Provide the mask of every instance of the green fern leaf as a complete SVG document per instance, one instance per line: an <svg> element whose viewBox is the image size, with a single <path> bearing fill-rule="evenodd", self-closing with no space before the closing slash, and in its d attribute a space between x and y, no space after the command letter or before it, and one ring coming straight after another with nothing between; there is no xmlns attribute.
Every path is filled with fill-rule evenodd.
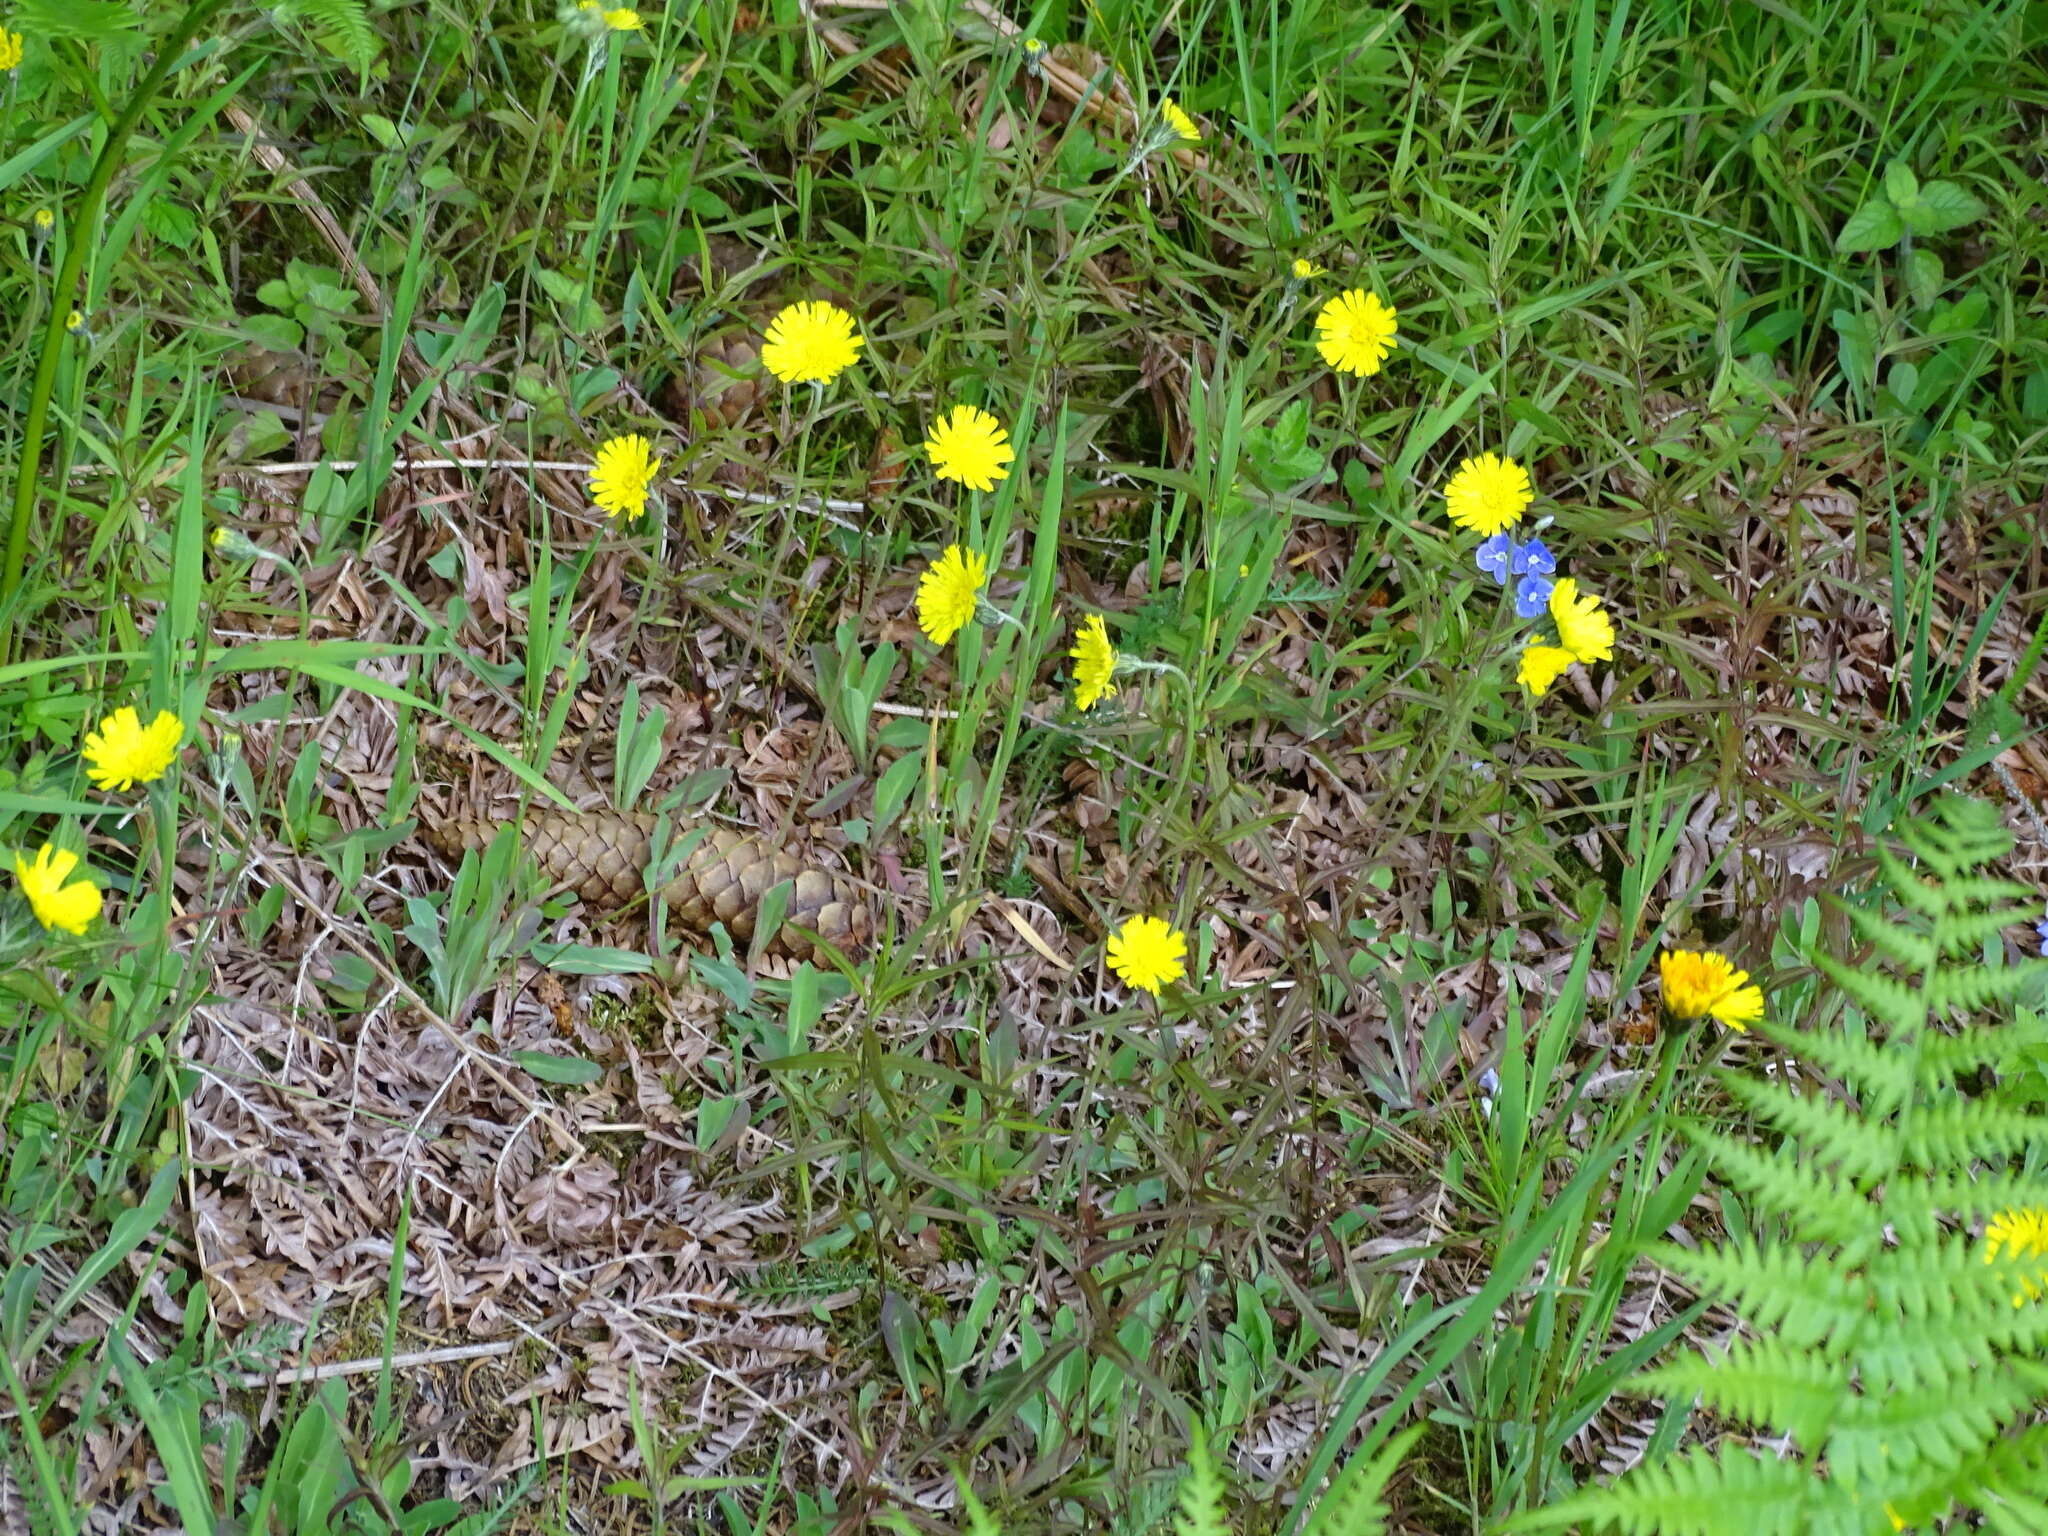
<svg viewBox="0 0 2048 1536"><path fill-rule="evenodd" d="M1755 1115L1786 1135L1796 1138L1808 1155L1864 1186L1887 1176L1892 1171L1894 1154L1885 1138L1871 1135L1865 1118L1847 1105L1816 1092L1795 1092L1782 1083L1727 1074L1722 1079L1727 1090Z"/></svg>
<svg viewBox="0 0 2048 1536"><path fill-rule="evenodd" d="M1790 1247L1761 1247L1749 1238L1734 1238L1719 1248L1692 1250L1659 1244L1649 1254L1658 1263L1694 1282L1701 1290L1728 1298L1756 1329L1780 1329L1789 1343L1800 1346L1832 1348L1836 1342L1850 1340L1867 1312L1868 1300L1861 1283Z"/></svg>
<svg viewBox="0 0 2048 1536"><path fill-rule="evenodd" d="M1372 1457L1355 1456L1341 1469L1313 1512L1303 1536L1382 1536L1389 1509L1380 1496L1425 1427L1419 1423L1395 1436Z"/></svg>
<svg viewBox="0 0 2048 1536"><path fill-rule="evenodd" d="M379 39L369 19L364 0L290 0L279 8L280 15L303 24L338 56L359 69L366 68L374 59L379 47Z"/></svg>
<svg viewBox="0 0 2048 1536"><path fill-rule="evenodd" d="M1542 1530L1582 1525L1593 1530L1614 1530L1634 1536L1813 1536L1813 1478L1798 1461L1758 1457L1739 1450L1722 1459L1698 1449L1640 1466L1615 1485L1570 1497L1510 1526L1516 1530Z"/></svg>
<svg viewBox="0 0 2048 1536"><path fill-rule="evenodd" d="M1198 1423L1192 1429L1188 1468L1179 1486L1179 1514L1174 1526L1175 1536L1230 1536L1224 1505L1224 1489L1215 1453Z"/></svg>
<svg viewBox="0 0 2048 1536"><path fill-rule="evenodd" d="M1906 1162L1923 1169L1962 1167L1977 1159L2014 1157L2033 1146L2048 1145L2048 1119L1993 1103L1962 1101L1924 1108L1912 1116L1902 1128L1901 1140Z"/></svg>
<svg viewBox="0 0 2048 1536"><path fill-rule="evenodd" d="M2018 892L1978 870L2010 842L1994 810L1947 800L1898 834L1904 853L1880 849L1889 907L1849 912L1876 959L1853 967L1807 948L1803 956L1864 1012L1834 1029L1807 1029L1781 1020L1758 1028L1816 1083L1810 1092L1733 1073L1723 1079L1746 1124L1686 1124L1713 1169L1781 1222L1789 1240L1734 1235L1702 1249L1656 1244L1649 1256L1739 1310L1750 1333L1719 1359L1692 1356L1665 1363L1631 1385L1759 1428L1784 1458L1763 1463L1735 1444L1652 1463L1544 1512L1529 1528L1576 1522L1637 1532L1799 1531L1804 1536L1884 1536L1902 1521L1924 1526L1975 1516L1992 1529L2040 1533L2048 1506L2048 1431L2019 1430L2048 1400L2048 1308L2041 1256L2024 1243L1987 1261L1989 1244L1968 1235L1993 1214L2048 1206L2037 1168L2048 1143L2048 1121L2030 1088L2048 1054L2048 1025L2023 1007L2048 968L1997 964Z"/></svg>
<svg viewBox="0 0 2048 1536"><path fill-rule="evenodd" d="M1924 972L1934 964L1938 951L1932 938L1919 930L1903 925L1880 913L1862 908L1848 908L1847 915L1853 929L1864 939L1907 971L1914 973ZM1938 916L1947 909L1939 906L1929 916Z"/></svg>
<svg viewBox="0 0 2048 1536"><path fill-rule="evenodd" d="M1840 1181L1832 1171L1816 1169L1781 1151L1768 1152L1751 1143L1705 1134L1689 1126L1687 1131L1729 1185L1745 1190L1756 1205L1788 1220L1799 1240L1849 1243L1866 1227L1869 1214L1857 1189Z"/></svg>
<svg viewBox="0 0 2048 1536"><path fill-rule="evenodd" d="M1776 1337L1739 1340L1721 1360L1689 1355L1647 1372L1632 1385L1682 1403L1697 1399L1715 1411L1750 1424L1781 1425L1804 1445L1815 1445L1851 1390L1852 1374L1846 1363L1830 1361L1812 1350L1792 1348Z"/></svg>

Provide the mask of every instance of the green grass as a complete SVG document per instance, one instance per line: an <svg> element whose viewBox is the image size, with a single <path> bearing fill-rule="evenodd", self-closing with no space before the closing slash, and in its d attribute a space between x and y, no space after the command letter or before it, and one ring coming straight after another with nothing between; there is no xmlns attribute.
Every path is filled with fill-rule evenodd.
<svg viewBox="0 0 2048 1536"><path fill-rule="evenodd" d="M1294 1532L1340 1466L1385 1473L1395 1530L1488 1531L1588 1485L1604 1464L1720 1432L1620 1396L1622 1382L1709 1319L1642 1257L1677 1226L1699 1241L1762 1223L1676 1136L1675 1119L1745 1127L1707 1062L1762 1069L1770 1048L1707 1033L1629 1044L1663 945L1718 946L1765 981L1775 1013L1832 1023L1843 1005L1803 959L1868 883L1867 843L1946 788L2023 802L2039 659L2048 331L2038 140L2048 101L2039 5L1194 5L830 8L677 0L599 47L571 6L299 4L192 11L189 47L154 8L24 6L25 57L0 98L10 533L0 571L0 849L77 848L108 904L85 938L45 932L11 882L0 898L0 1368L7 1372L0 1473L56 1532L132 1496L126 1519L278 1531L967 1529L958 1477L1001 1531L1145 1532L1170 1525L1198 1432L1233 1530ZM407 832L447 779L444 719L488 789L816 829L885 896L890 940L849 973L776 975L640 925L579 924L520 885L510 843L452 873ZM1513 679L1524 626L1443 514L1442 484L1482 450L1528 465L1561 567L1615 614L1617 653L1532 701ZM863 360L821 392L766 380L746 343L783 302L820 296L860 318ZM173 771L126 794L88 784L79 738L122 705L188 722ZM953 542L989 554L1001 623L933 647L911 610L917 573ZM1401 347L1374 378L1333 376L1311 345L1316 305L1356 285L1399 308ZM956 400L995 412L1018 457L991 494L938 482L918 445ZM577 467L620 432L649 434L666 463L653 518L614 526L589 509ZM1023 37L1145 125L1168 93L1202 121L1202 144L1133 161L1133 126L1074 112L1027 59ZM1187 931L1189 979L1156 1001L1114 983L1103 941L1134 912ZM1973 217L1848 251L1841 233L1900 186L1894 164L1969 194ZM1070 705L1073 629L1094 612L1139 671L1096 711ZM390 1363L515 1336L531 1351L486 1415L459 1396L466 1362ZM262 1395L248 1383L336 1348L378 1367ZM750 412L691 420L688 403L760 388ZM1420 1423L1399 1474L1373 1458Z"/></svg>

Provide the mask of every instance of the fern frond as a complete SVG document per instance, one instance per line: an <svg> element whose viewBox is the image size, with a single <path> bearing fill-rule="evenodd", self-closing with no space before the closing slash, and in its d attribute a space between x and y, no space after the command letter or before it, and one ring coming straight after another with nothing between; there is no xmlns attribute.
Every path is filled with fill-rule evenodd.
<svg viewBox="0 0 2048 1536"><path fill-rule="evenodd" d="M1830 957L1816 955L1814 959L1819 969L1870 1016L1889 1025L1895 1034L1916 1033L1924 1026L1927 1002L1920 992L1888 974L1846 966Z"/></svg>
<svg viewBox="0 0 2048 1536"><path fill-rule="evenodd" d="M2021 1530L2031 1536L2048 1529L2048 1427L2037 1423L1995 1443L1968 1472L1968 1488L1996 1530ZM2000 1522L2001 1514L2018 1517L2038 1510L2040 1518L2034 1523L2015 1526Z"/></svg>
<svg viewBox="0 0 2048 1536"><path fill-rule="evenodd" d="M1388 1508L1380 1495L1425 1427L1419 1423L1395 1436L1370 1459L1356 1455L1345 1465L1315 1508L1303 1536L1383 1536Z"/></svg>
<svg viewBox="0 0 2048 1536"><path fill-rule="evenodd" d="M290 0L278 8L279 14L303 24L337 55L359 69L366 67L374 60L380 41L370 22L364 0Z"/></svg>
<svg viewBox="0 0 2048 1536"><path fill-rule="evenodd" d="M1792 1057L1814 1064L1853 1089L1872 1113L1887 1114L1904 1104L1915 1091L1916 1081L1911 1055L1872 1038L1840 1031L1809 1031L1768 1023L1758 1030Z"/></svg>
<svg viewBox="0 0 2048 1536"><path fill-rule="evenodd" d="M1853 1396L1846 1401L1824 1448L1830 1475L1848 1487L1880 1498L1927 1466L1955 1466L1980 1456L2006 1427L2022 1416L2032 1401L2032 1390L2013 1373L1988 1373L1954 1382L1944 1394L1904 1393Z"/></svg>
<svg viewBox="0 0 2048 1536"><path fill-rule="evenodd" d="M1913 974L1923 973L1935 964L1938 951L1930 935L1870 909L1852 907L1846 910L1852 928L1877 950ZM1945 906L1939 906L1928 916L1937 917L1946 911Z"/></svg>
<svg viewBox="0 0 2048 1536"><path fill-rule="evenodd" d="M1188 1468L1179 1486L1179 1513L1174 1526L1175 1536L1231 1536L1226 1520L1223 1483L1215 1453L1198 1423L1192 1428Z"/></svg>
<svg viewBox="0 0 2048 1536"><path fill-rule="evenodd" d="M1947 1085L1961 1075L1983 1069L2004 1073L2022 1064L2030 1050L2048 1043L2041 1033L2017 1022L1994 1027L1964 1026L1951 1033L1928 1033L1915 1042L1923 1076L1929 1083ZM1991 974L2026 976L2022 970L2010 968Z"/></svg>
<svg viewBox="0 0 2048 1536"><path fill-rule="evenodd" d="M2003 880L1959 880L1948 886L1948 894L1959 903L1932 923L1931 935L1940 954L1951 961L1973 963L1981 959L1987 948L2002 948L2004 931L2039 920L2041 900L2024 888Z"/></svg>
<svg viewBox="0 0 2048 1536"><path fill-rule="evenodd" d="M1826 1490L1799 1461L1758 1457L1740 1449L1720 1457L1696 1448L1658 1462L1643 1464L1615 1484L1569 1497L1512 1526L1517 1531L1583 1526L1589 1529L1621 1531L1626 1536L1813 1536L1818 1491Z"/></svg>
<svg viewBox="0 0 2048 1536"><path fill-rule="evenodd" d="M1898 1181L1884 1190L1880 1199L1885 1219L1901 1225L1919 1223L1936 1214L1953 1214L1958 1220L1971 1221L1991 1217L2009 1209L2048 1206L2048 1183L2039 1177L1993 1173L1971 1174L1937 1170L1922 1178Z"/></svg>
<svg viewBox="0 0 2048 1536"><path fill-rule="evenodd" d="M1942 971L1930 976L1927 991L1930 1007L1947 1017L1966 1018L1992 1003L2016 1000L2029 989L2040 985L2040 967L2030 964L1997 968L1978 966L1961 970Z"/></svg>
<svg viewBox="0 0 2048 1536"><path fill-rule="evenodd" d="M1900 825L1896 830L1901 842L1945 881L1998 860L2011 850L2012 838L1997 809L1984 802L1960 795L1947 795L1932 803L1922 814ZM1891 856L1880 846L1880 860Z"/></svg>
<svg viewBox="0 0 2048 1536"><path fill-rule="evenodd" d="M1646 1390L1678 1404L1699 1401L1715 1411L1748 1424L1783 1426L1803 1447L1815 1447L1852 1387L1852 1372L1846 1363L1829 1361L1813 1350L1791 1348L1781 1339L1767 1336L1739 1340L1718 1361L1699 1355L1686 1355L1645 1373L1631 1384L1631 1390Z"/></svg>
<svg viewBox="0 0 2048 1536"><path fill-rule="evenodd" d="M1888 1139L1848 1105L1819 1092L1797 1093L1779 1081L1724 1074L1721 1081L1729 1094L1767 1124L1799 1142L1802 1153L1824 1165L1836 1166L1844 1176L1864 1186L1874 1183L1892 1172L1896 1152Z"/></svg>
<svg viewBox="0 0 2048 1536"><path fill-rule="evenodd" d="M1745 1191L1756 1205L1790 1221L1797 1240L1848 1242L1865 1229L1869 1218L1864 1196L1831 1173L1800 1161L1783 1150L1767 1151L1756 1144L1721 1135L1693 1135L1693 1139L1728 1184Z"/></svg>
<svg viewBox="0 0 2048 1536"><path fill-rule="evenodd" d="M1707 1292L1724 1297L1758 1330L1779 1329L1793 1346L1834 1348L1838 1341L1851 1340L1868 1309L1868 1293L1856 1278L1838 1273L1822 1259L1813 1259L1788 1246L1760 1247L1748 1237L1733 1237L1718 1248L1693 1250L1660 1243L1648 1250L1651 1259Z"/></svg>
<svg viewBox="0 0 2048 1536"><path fill-rule="evenodd" d="M1924 1170L1967 1166L1972 1160L2014 1158L2034 1145L2048 1145L2048 1119L1987 1101L1960 1101L1922 1108L1909 1117L1901 1127L1900 1142L1905 1161Z"/></svg>
<svg viewBox="0 0 2048 1536"><path fill-rule="evenodd" d="M1971 1307L1924 1319L1908 1327L1874 1329L1856 1359L1866 1391L1877 1393L1888 1390L1939 1395L1953 1382L1985 1368L1990 1361L2001 1356L2048 1351L2048 1306L2011 1306L2009 1294L2003 1294L1988 1308Z"/></svg>

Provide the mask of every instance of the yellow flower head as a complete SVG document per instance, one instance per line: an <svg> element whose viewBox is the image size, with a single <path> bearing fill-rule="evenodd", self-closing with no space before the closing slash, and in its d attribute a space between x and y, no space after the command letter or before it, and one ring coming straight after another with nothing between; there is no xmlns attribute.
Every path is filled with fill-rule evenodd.
<svg viewBox="0 0 2048 1536"><path fill-rule="evenodd" d="M631 434L608 439L600 447L588 482L593 503L614 518L636 519L645 512L650 489L659 472L661 461L653 455L651 442L644 436Z"/></svg>
<svg viewBox="0 0 2048 1536"><path fill-rule="evenodd" d="M865 339L858 333L854 319L849 313L826 301L802 301L786 307L775 316L768 329L760 357L773 376L785 383L828 383L856 360Z"/></svg>
<svg viewBox="0 0 2048 1536"><path fill-rule="evenodd" d="M1516 681L1528 688L1532 696L1541 698L1554 682L1573 664L1573 654L1562 647L1531 641L1523 649Z"/></svg>
<svg viewBox="0 0 2048 1536"><path fill-rule="evenodd" d="M37 208L32 216L34 225L38 230L47 231L54 227L54 215L51 209L45 208Z"/></svg>
<svg viewBox="0 0 2048 1536"><path fill-rule="evenodd" d="M1762 1018L1765 1003L1760 987L1749 983L1748 972L1737 970L1727 958L1715 952L1667 951L1660 954L1659 965L1665 1011L1678 1020L1711 1017L1741 1033Z"/></svg>
<svg viewBox="0 0 2048 1536"><path fill-rule="evenodd" d="M924 444L936 475L984 493L993 489L995 482L1006 478L1014 454L1004 430L995 416L972 405L957 405L935 423Z"/></svg>
<svg viewBox="0 0 2048 1536"><path fill-rule="evenodd" d="M0 28L0 72L12 71L20 65L24 56L23 38L20 34Z"/></svg>
<svg viewBox="0 0 2048 1536"><path fill-rule="evenodd" d="M935 644L945 645L974 617L987 573L986 559L976 552L952 544L920 577L917 599L920 628Z"/></svg>
<svg viewBox="0 0 2048 1536"><path fill-rule="evenodd" d="M1304 258L1296 258L1291 264L1291 274L1296 281L1304 282L1325 274L1328 269L1316 265Z"/></svg>
<svg viewBox="0 0 2048 1536"><path fill-rule="evenodd" d="M66 320L66 328L68 332L75 334L81 332L85 329L85 317L81 311L74 309L68 312Z"/></svg>
<svg viewBox="0 0 2048 1536"><path fill-rule="evenodd" d="M1488 452L1462 461L1444 489L1451 521L1460 527L1488 538L1518 524L1533 499L1533 488L1528 472L1515 461Z"/></svg>
<svg viewBox="0 0 2048 1536"><path fill-rule="evenodd" d="M2012 1299L2016 1307L2030 1300L2039 1300L2048 1289L2048 1207L2010 1208L1988 1223L1985 1232L1984 1263L1995 1263L2003 1249L2009 1264L2018 1263L2023 1271L2016 1279L2016 1289Z"/></svg>
<svg viewBox="0 0 2048 1536"><path fill-rule="evenodd" d="M1091 615L1081 624L1069 656L1075 663L1075 708L1084 711L1090 709L1110 692L1117 656L1107 634L1105 622L1100 615Z"/></svg>
<svg viewBox="0 0 2048 1536"><path fill-rule="evenodd" d="M1194 119L1168 95L1161 100L1161 115L1177 139L1192 143L1201 141L1201 132Z"/></svg>
<svg viewBox="0 0 2048 1536"><path fill-rule="evenodd" d="M107 716L84 739L82 748L90 781L101 790L124 791L159 778L174 760L185 729L177 714L161 710L146 728L133 707L124 707Z"/></svg>
<svg viewBox="0 0 2048 1536"><path fill-rule="evenodd" d="M1185 976L1186 936L1161 919L1139 914L1128 919L1108 941L1106 956L1110 968L1127 986L1159 995L1161 987Z"/></svg>
<svg viewBox="0 0 2048 1536"><path fill-rule="evenodd" d="M1565 577L1555 581L1549 601L1549 612L1558 629L1559 643L1578 661L1584 663L1612 659L1615 634L1612 622L1595 595L1579 593L1574 578Z"/></svg>
<svg viewBox="0 0 2048 1536"><path fill-rule="evenodd" d="M607 29L613 31L638 31L643 29L643 22L638 12L630 8L603 9L602 17Z"/></svg>
<svg viewBox="0 0 2048 1536"><path fill-rule="evenodd" d="M45 842L32 863L15 854L14 870L34 914L46 930L59 928L81 936L101 909L101 894L91 880L83 877L66 883L78 863L78 855L70 850L59 850Z"/></svg>
<svg viewBox="0 0 2048 1536"><path fill-rule="evenodd" d="M1316 321L1318 351L1327 365L1340 371L1367 377L1378 372L1384 359L1398 346L1396 312L1376 295L1361 289L1348 289L1329 300L1319 310Z"/></svg>

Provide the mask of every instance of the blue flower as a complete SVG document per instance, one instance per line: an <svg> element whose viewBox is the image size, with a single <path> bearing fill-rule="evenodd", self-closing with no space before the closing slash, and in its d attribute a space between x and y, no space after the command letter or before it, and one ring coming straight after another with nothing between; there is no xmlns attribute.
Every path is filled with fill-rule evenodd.
<svg viewBox="0 0 2048 1536"><path fill-rule="evenodd" d="M1524 620L1536 618L1547 609L1554 585L1548 575L1524 575L1517 583L1515 591L1515 605L1518 616Z"/></svg>
<svg viewBox="0 0 2048 1536"><path fill-rule="evenodd" d="M1510 564L1516 548L1508 533L1504 531L1485 539L1477 548L1475 558L1480 571L1493 575L1497 584L1505 584Z"/></svg>
<svg viewBox="0 0 2048 1536"><path fill-rule="evenodd" d="M2041 954L2044 958L2048 958L2048 917L2036 924L2036 930L2041 939Z"/></svg>
<svg viewBox="0 0 2048 1536"><path fill-rule="evenodd" d="M1555 558L1540 539L1532 539L1525 543L1514 546L1510 561L1510 572L1516 575L1548 576L1554 574L1557 568Z"/></svg>

